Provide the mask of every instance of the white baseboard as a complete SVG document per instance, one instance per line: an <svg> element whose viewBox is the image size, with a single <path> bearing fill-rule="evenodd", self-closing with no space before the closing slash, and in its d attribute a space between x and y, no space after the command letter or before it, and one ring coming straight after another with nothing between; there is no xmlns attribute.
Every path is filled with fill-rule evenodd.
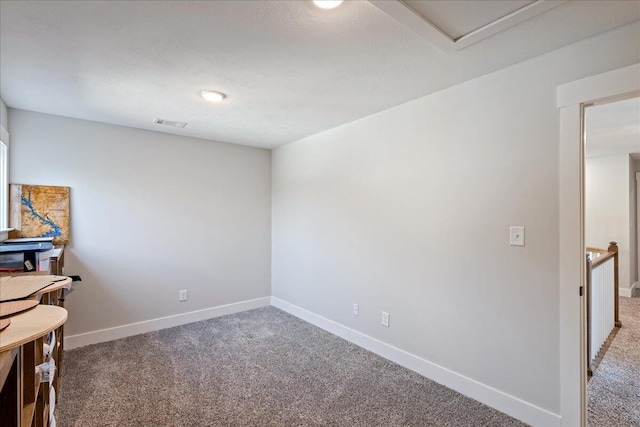
<svg viewBox="0 0 640 427"><path fill-rule="evenodd" d="M561 425L561 416L553 413L448 369L347 327L331 320L275 297L271 297L271 305L295 316L400 365L485 404L524 422L533 426L542 426L549 427Z"/></svg>
<svg viewBox="0 0 640 427"><path fill-rule="evenodd" d="M619 296L627 297L631 297L634 290L637 287L638 283L639 282L634 282L631 287L630 289L620 287L619 290Z"/></svg>
<svg viewBox="0 0 640 427"><path fill-rule="evenodd" d="M65 336L64 341L65 350L127 337L131 336L209 319L221 316L240 312L262 307L269 306L271 302L270 297L266 297L199 310L140 322L69 336Z"/></svg>

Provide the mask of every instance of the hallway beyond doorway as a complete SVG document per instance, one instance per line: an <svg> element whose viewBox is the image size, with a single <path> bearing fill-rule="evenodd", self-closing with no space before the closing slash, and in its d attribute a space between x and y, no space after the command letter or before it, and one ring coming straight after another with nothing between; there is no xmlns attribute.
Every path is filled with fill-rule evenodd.
<svg viewBox="0 0 640 427"><path fill-rule="evenodd" d="M640 426L640 289L635 289L632 298L624 297L619 297L620 317L622 326L587 386L588 400L588 425L604 427L609 426Z"/></svg>

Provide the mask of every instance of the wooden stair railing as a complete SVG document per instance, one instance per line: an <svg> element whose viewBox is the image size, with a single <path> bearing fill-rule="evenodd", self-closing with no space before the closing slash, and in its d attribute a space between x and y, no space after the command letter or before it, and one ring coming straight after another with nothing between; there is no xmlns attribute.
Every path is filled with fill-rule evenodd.
<svg viewBox="0 0 640 427"><path fill-rule="evenodd" d="M587 372L589 377L593 376L593 372L599 364L622 324L619 319L619 303L618 299L619 289L619 250L616 242L610 242L609 246L606 250L592 247L587 247L585 251L589 252L586 256L586 280L587 326L587 355L588 365ZM613 262L614 278L613 282L614 314L614 327L607 338L598 351L592 363L590 359L591 343L592 339L591 322L592 311L591 307L592 285L592 273L595 268L604 263L613 257ZM589 253L597 253L601 254L593 260Z"/></svg>

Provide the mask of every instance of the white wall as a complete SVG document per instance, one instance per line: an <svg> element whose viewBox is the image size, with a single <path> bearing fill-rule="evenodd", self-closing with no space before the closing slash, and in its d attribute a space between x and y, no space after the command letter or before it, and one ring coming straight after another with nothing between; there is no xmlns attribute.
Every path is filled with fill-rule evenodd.
<svg viewBox="0 0 640 427"><path fill-rule="evenodd" d="M272 288L275 297L462 375L487 387L473 396L480 400L497 390L511 398L502 408L522 419L526 417L512 408L523 402L541 417L528 417L528 421L545 419L542 413L560 414L558 214L559 116L556 106L556 87L561 84L640 61L638 45L628 41L640 39L639 24L633 24L277 149L273 153L273 185ZM509 247L508 232L510 224L526 226L526 247ZM391 313L391 327L380 326L381 310ZM360 303L360 316L350 314L353 302Z"/></svg>
<svg viewBox="0 0 640 427"><path fill-rule="evenodd" d="M9 117L12 134L10 183L70 186L71 190L71 242L66 251L66 274L81 274L83 282L67 300L70 316L66 331L67 336L212 307L270 296L270 151L128 128L19 110L9 109ZM189 290L189 302L178 302L179 289Z"/></svg>
<svg viewBox="0 0 640 427"><path fill-rule="evenodd" d="M592 157L586 159L585 168L585 241L587 246L606 249L611 241L616 241L619 248L619 287L627 289L630 287L630 259L631 251L630 228L630 162L628 154L620 154L612 156Z"/></svg>

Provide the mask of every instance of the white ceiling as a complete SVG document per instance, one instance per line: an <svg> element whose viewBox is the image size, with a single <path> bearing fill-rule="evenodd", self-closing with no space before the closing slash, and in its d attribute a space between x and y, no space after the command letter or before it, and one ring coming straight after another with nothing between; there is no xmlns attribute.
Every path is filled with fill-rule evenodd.
<svg viewBox="0 0 640 427"><path fill-rule="evenodd" d="M586 157L594 157L619 154L633 154L633 158L640 159L640 98L636 97L630 99L585 108L585 135Z"/></svg>
<svg viewBox="0 0 640 427"><path fill-rule="evenodd" d="M368 1L348 1L336 9L326 11L302 1L222 1L198 2L176 1L85 1L0 1L0 95L9 107L233 143L272 148L391 107L521 61L562 46L640 19L640 1L569 1L453 53L441 50ZM222 104L208 104L198 94L204 89L222 91L229 96ZM463 32L484 22L470 22L468 18L450 19L451 31ZM156 118L190 123L185 129L164 128L152 122Z"/></svg>

